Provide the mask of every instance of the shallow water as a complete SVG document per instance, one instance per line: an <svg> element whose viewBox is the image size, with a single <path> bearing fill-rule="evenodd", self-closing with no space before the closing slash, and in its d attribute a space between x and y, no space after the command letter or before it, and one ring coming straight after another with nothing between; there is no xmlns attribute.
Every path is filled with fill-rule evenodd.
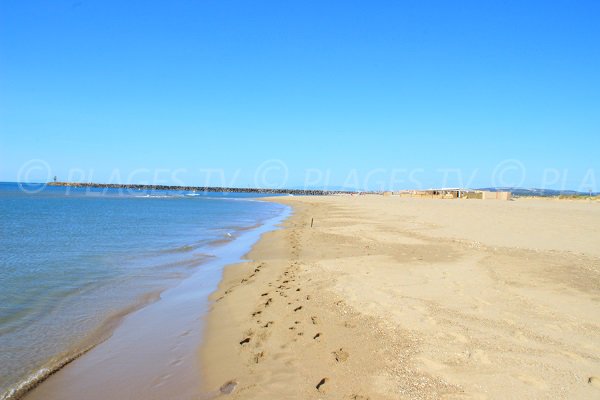
<svg viewBox="0 0 600 400"><path fill-rule="evenodd" d="M79 189L54 187L32 194L24 192L15 184L1 183L0 188L0 347L0 393L4 393L28 379L38 378L107 337L123 315L157 298L158 293L177 284L193 273L197 280L203 277L196 272L224 257L219 252L227 243L282 213L282 207L272 203L253 201L248 194L217 194L189 196L185 193Z"/></svg>

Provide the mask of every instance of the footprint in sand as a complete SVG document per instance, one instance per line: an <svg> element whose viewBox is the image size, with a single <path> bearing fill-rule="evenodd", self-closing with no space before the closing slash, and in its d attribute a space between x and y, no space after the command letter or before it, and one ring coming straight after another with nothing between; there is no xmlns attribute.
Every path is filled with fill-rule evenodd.
<svg viewBox="0 0 600 400"><path fill-rule="evenodd" d="M319 391L322 391L324 386L328 379L329 378L322 378L318 383L315 388Z"/></svg>
<svg viewBox="0 0 600 400"><path fill-rule="evenodd" d="M253 359L254 363L258 364L260 361L264 356L264 352L261 351L261 352L254 354Z"/></svg>
<svg viewBox="0 0 600 400"><path fill-rule="evenodd" d="M239 344L243 346L244 345L250 342L251 338L248 337L244 339L239 342Z"/></svg>
<svg viewBox="0 0 600 400"><path fill-rule="evenodd" d="M349 357L349 353L343 350L343 348L340 348L340 349L333 352L331 353L333 354L336 361L339 362L345 362Z"/></svg>
<svg viewBox="0 0 600 400"><path fill-rule="evenodd" d="M237 385L237 382L232 380L225 383L220 387L219 391L223 394L231 394L235 389Z"/></svg>
<svg viewBox="0 0 600 400"><path fill-rule="evenodd" d="M318 333L314 335L313 338L315 340L320 338L321 334L322 333Z"/></svg>
<svg viewBox="0 0 600 400"><path fill-rule="evenodd" d="M299 306L295 308L294 311L295 312L296 312L302 309L302 306Z"/></svg>
<svg viewBox="0 0 600 400"><path fill-rule="evenodd" d="M183 360L179 359L174 359L176 360L173 360L168 364L172 366L177 366L182 364L183 362Z"/></svg>
<svg viewBox="0 0 600 400"><path fill-rule="evenodd" d="M596 376L592 376L588 378L588 383L595 387L596 388L600 389L600 377Z"/></svg>
<svg viewBox="0 0 600 400"><path fill-rule="evenodd" d="M319 324L318 323L318 318L316 316L312 316L311 319L313 325Z"/></svg>

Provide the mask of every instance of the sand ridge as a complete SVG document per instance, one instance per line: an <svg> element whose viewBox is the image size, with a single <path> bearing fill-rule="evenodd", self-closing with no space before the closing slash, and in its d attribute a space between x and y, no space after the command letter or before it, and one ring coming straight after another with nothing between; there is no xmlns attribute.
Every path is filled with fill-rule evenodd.
<svg viewBox="0 0 600 400"><path fill-rule="evenodd" d="M285 229L267 234L248 256L252 261L227 268L208 317L206 335L200 351L204 371L202 384L214 397L241 398L329 398L333 399L462 398L517 398L592 398L600 395L597 384L600 373L600 262L595 248L585 248L600 218L600 208L595 204L570 206L531 202L489 203L466 201L409 200L378 197L335 197L303 197L276 199L294 207L294 215L283 225ZM548 243L549 232L543 233L543 247L539 237L530 237L545 224L562 224L560 243ZM448 222L471 215L466 233ZM524 220L528 215L536 218L535 224ZM501 227L489 230L488 221ZM546 214L553 216L551 221L542 220Z"/></svg>

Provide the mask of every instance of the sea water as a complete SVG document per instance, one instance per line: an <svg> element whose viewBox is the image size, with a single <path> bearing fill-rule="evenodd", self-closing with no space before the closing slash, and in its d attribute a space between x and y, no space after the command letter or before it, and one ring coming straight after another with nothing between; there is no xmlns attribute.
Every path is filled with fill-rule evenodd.
<svg viewBox="0 0 600 400"><path fill-rule="evenodd" d="M257 194L207 193L54 187L41 187L0 182L0 399L16 388L25 389L106 338L124 315L157 299L159 293L193 274L201 279L202 265L215 264L215 258L223 257L221 247L249 230L254 230L285 212L285 208L277 204L255 200Z"/></svg>

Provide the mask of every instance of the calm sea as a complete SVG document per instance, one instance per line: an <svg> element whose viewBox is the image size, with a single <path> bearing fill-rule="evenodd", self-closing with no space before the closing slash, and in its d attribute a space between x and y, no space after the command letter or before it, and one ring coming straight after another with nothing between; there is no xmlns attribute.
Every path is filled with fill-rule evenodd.
<svg viewBox="0 0 600 400"><path fill-rule="evenodd" d="M285 212L284 206L253 200L257 194L211 193L205 194L159 191L138 191L52 187L33 193L35 186L22 187L14 183L0 183L0 398L20 384L41 378L104 339L122 316L156 299L158 293L201 270L203 265L219 254L213 250Z"/></svg>

